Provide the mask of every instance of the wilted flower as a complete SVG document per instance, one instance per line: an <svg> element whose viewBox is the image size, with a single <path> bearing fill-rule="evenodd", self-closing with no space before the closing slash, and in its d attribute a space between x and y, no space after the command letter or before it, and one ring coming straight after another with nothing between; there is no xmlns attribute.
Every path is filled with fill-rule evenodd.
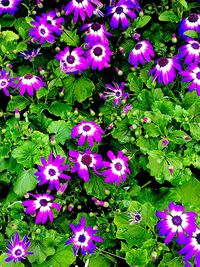
<svg viewBox="0 0 200 267"><path fill-rule="evenodd" d="M29 61L33 61L31 60L33 59L42 53L38 53L40 52L40 48L36 48L38 49L34 49L29 52L30 51L24 51L19 53L19 57L20 56Z"/></svg>
<svg viewBox="0 0 200 267"><path fill-rule="evenodd" d="M192 40L188 40L188 44L186 44L180 47L179 50L180 52L179 57L181 58L185 58L184 63L188 65L192 63L196 63L198 64L200 60L200 43L198 41Z"/></svg>
<svg viewBox="0 0 200 267"><path fill-rule="evenodd" d="M188 68L184 71L181 71L180 74L182 76L186 76L181 80L184 82L190 82L190 84L188 88L190 92L196 90L198 96L200 96L200 67L198 65L194 64L190 65L192 66L186 67Z"/></svg>
<svg viewBox="0 0 200 267"><path fill-rule="evenodd" d="M15 15L13 14L19 9L17 8L19 4L22 1L20 0L1 0L0 3L0 15L4 14L2 13L7 13L11 15Z"/></svg>
<svg viewBox="0 0 200 267"><path fill-rule="evenodd" d="M178 31L180 36L184 39L185 39L189 38L183 33L189 30L193 30L198 32L199 34L200 32L200 14L190 13L191 14L187 17L182 19L179 25L179 31Z"/></svg>
<svg viewBox="0 0 200 267"><path fill-rule="evenodd" d="M7 75L6 72L6 70L2 69L4 70L0 70L0 92L2 89L4 93L7 97L8 96L10 95L8 89L10 87L14 87L17 85L12 82L15 80L17 79L15 78L10 78L10 73L9 71Z"/></svg>

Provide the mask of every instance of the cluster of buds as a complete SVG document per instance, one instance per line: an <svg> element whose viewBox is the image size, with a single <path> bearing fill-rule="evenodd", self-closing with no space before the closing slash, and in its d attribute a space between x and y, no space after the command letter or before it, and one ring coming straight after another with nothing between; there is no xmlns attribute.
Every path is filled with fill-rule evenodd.
<svg viewBox="0 0 200 267"><path fill-rule="evenodd" d="M93 197L92 198L92 199L95 203L95 205L104 207L108 207L109 205L109 203L104 201L98 200L97 198Z"/></svg>

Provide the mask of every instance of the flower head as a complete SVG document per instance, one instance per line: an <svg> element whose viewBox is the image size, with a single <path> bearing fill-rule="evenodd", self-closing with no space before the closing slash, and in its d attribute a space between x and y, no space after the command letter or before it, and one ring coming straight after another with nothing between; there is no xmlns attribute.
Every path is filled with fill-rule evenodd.
<svg viewBox="0 0 200 267"><path fill-rule="evenodd" d="M15 15L13 14L19 9L17 8L19 4L22 1L20 0L1 0L0 3L0 15L4 14L2 13L7 13L11 15Z"/></svg>
<svg viewBox="0 0 200 267"><path fill-rule="evenodd" d="M108 183L115 183L115 181L117 186L121 181L126 181L126 173L130 174L130 171L128 167L128 158L126 155L125 157L122 151L119 151L116 157L112 151L108 151L107 155L111 161L112 162L103 161L102 164L103 167L107 167L107 170L102 171L102 175L106 177L104 181Z"/></svg>
<svg viewBox="0 0 200 267"><path fill-rule="evenodd" d="M36 199L34 200L26 200L22 202L22 204L25 208L26 207L25 213L28 214L35 215L37 210L39 210L38 211L35 222L36 224L40 224L40 223L44 224L46 223L48 219L52 222L53 222L53 214L52 210L53 208L59 211L60 210L60 206L58 203L52 202L54 199L54 197L46 193L47 194L37 194L35 195L30 193L28 194Z"/></svg>
<svg viewBox="0 0 200 267"><path fill-rule="evenodd" d="M142 218L142 214L138 211L134 209L134 211L128 212L127 215L128 215L130 219L129 220L130 224L133 225L141 222Z"/></svg>
<svg viewBox="0 0 200 267"><path fill-rule="evenodd" d="M80 178L84 179L85 183L89 181L89 168L91 168L95 171L93 172L97 172L96 170L101 168L102 159L100 154L92 154L92 151L88 149L83 153L81 153L71 150L69 151L70 161L74 163L74 165L71 170L72 174L73 173L77 171Z"/></svg>
<svg viewBox="0 0 200 267"><path fill-rule="evenodd" d="M6 70L2 69L4 70L0 70L0 92L2 89L4 93L7 97L8 96L10 95L8 89L10 87L14 87L17 85L12 82L15 80L17 79L15 78L10 78L10 73L9 71L7 75L6 72Z"/></svg>
<svg viewBox="0 0 200 267"><path fill-rule="evenodd" d="M54 27L46 22L44 19L43 23L40 19L40 21L34 20L36 21L31 21L31 24L35 26L32 28L30 28L29 34L33 39L34 42L39 42L39 44L44 44L46 42L53 43L55 39L55 36L53 35Z"/></svg>
<svg viewBox="0 0 200 267"><path fill-rule="evenodd" d="M34 49L29 52L29 51L20 52L19 55L20 56L29 61L31 61L36 57L42 53L38 53L40 52L40 48L36 48L38 49Z"/></svg>
<svg viewBox="0 0 200 267"><path fill-rule="evenodd" d="M53 190L55 187L57 191L58 190L60 189L60 183L59 178L61 178L67 180L71 179L71 177L65 174L63 174L63 170L65 170L69 168L69 164L63 165L65 159L63 156L61 159L60 155L57 155L54 160L52 152L50 154L48 160L47 162L44 157L41 157L41 161L43 165L44 166L38 166L39 171L35 172L34 174L39 177L36 179L40 181L39 182L38 185L42 185L46 183L49 183L49 190Z"/></svg>
<svg viewBox="0 0 200 267"><path fill-rule="evenodd" d="M200 60L200 43L198 41L192 40L188 40L188 44L186 44L180 47L179 50L180 52L179 57L181 58L185 58L184 63L188 65L192 63L198 63Z"/></svg>
<svg viewBox="0 0 200 267"><path fill-rule="evenodd" d="M180 72L182 69L180 63L177 58L170 58L162 57L156 61L156 64L154 68L149 71L149 75L152 75L150 74L154 73L153 81L157 79L158 77L158 83L163 83L166 85L174 81L175 77L176 77L176 73L175 69L179 70Z"/></svg>
<svg viewBox="0 0 200 267"><path fill-rule="evenodd" d="M83 146L86 140L86 137L88 140L88 144L89 146L93 146L94 142L94 140L97 142L101 142L102 137L100 135L105 133L101 127L97 124L95 122L89 121L83 121L77 125L74 127L73 127L71 135L72 138L75 138L80 135L79 139L78 140L78 144L79 146Z"/></svg>
<svg viewBox="0 0 200 267"><path fill-rule="evenodd" d="M188 68L184 71L181 71L180 74L181 76L185 76L182 80L182 82L190 82L190 84L188 88L190 92L191 92L195 90L197 91L197 95L200 96L200 67L198 65L194 64L190 65L192 66L186 67Z"/></svg>
<svg viewBox="0 0 200 267"><path fill-rule="evenodd" d="M143 66L145 63L145 61L149 62L151 61L151 57L154 57L154 53L153 46L148 41L144 40L139 42L138 42L130 53L129 56L128 60L130 64L137 68L139 63L141 63Z"/></svg>
<svg viewBox="0 0 200 267"><path fill-rule="evenodd" d="M103 242L103 240L101 237L93 235L95 234L99 231L98 230L94 230L91 226L86 227L86 220L83 216L80 220L80 223L76 225L71 224L69 225L72 230L74 233L72 237L68 240L67 240L65 244L67 245L73 243L73 245L74 255L77 256L79 248L80 250L81 248L81 252L84 256L85 255L88 253L93 254L96 248L96 245L92 242Z"/></svg>
<svg viewBox="0 0 200 267"><path fill-rule="evenodd" d="M193 30L198 32L199 34L200 32L200 14L193 13L189 13L191 14L187 17L182 19L179 25L179 35L184 39L188 39L188 36L187 36L183 33L189 30Z"/></svg>
<svg viewBox="0 0 200 267"><path fill-rule="evenodd" d="M27 250L31 243L29 242L31 241L27 241L28 237L27 235L24 236L22 241L20 241L19 235L17 231L13 237L12 235L11 241L8 241L7 249L6 253L9 254L9 257L4 260L7 262L13 261L15 262L20 261L23 259L25 259L28 254L33 254L33 252L28 252Z"/></svg>
<svg viewBox="0 0 200 267"><path fill-rule="evenodd" d="M186 233L189 235L196 229L195 218L197 214L193 212L184 212L184 206L180 205L176 205L176 204L172 202L168 205L168 209L167 209L163 211L156 211L156 216L161 219L157 224L157 227L160 228L159 233L160 236L164 235L166 236L165 243L166 244L170 243L177 233L178 237L177 242L181 244L182 243L184 242Z"/></svg>

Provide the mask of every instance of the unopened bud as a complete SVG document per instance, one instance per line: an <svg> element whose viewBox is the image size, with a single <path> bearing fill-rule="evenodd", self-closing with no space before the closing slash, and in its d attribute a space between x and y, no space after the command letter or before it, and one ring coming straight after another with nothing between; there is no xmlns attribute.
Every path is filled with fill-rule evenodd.
<svg viewBox="0 0 200 267"><path fill-rule="evenodd" d="M162 144L164 147L168 146L169 142L169 140L168 139L164 139L162 142Z"/></svg>
<svg viewBox="0 0 200 267"><path fill-rule="evenodd" d="M35 232L36 234L40 234L41 233L41 229L39 228L37 228Z"/></svg>
<svg viewBox="0 0 200 267"><path fill-rule="evenodd" d="M137 125L135 124L132 125L128 128L131 130L135 130L137 127Z"/></svg>
<svg viewBox="0 0 200 267"><path fill-rule="evenodd" d="M64 89L63 89L59 92L59 96L62 97L64 96Z"/></svg>
<svg viewBox="0 0 200 267"><path fill-rule="evenodd" d="M58 190L58 192L57 190L58 195L62 195L64 193L68 186L68 183L64 183Z"/></svg>
<svg viewBox="0 0 200 267"><path fill-rule="evenodd" d="M119 50L121 54L125 54L125 51L123 47L119 47Z"/></svg>
<svg viewBox="0 0 200 267"><path fill-rule="evenodd" d="M41 66L38 67L40 75L44 75L45 73L45 72Z"/></svg>
<svg viewBox="0 0 200 267"><path fill-rule="evenodd" d="M169 166L168 168L169 168L170 175L171 174L175 171L174 170L173 166Z"/></svg>
<svg viewBox="0 0 200 267"><path fill-rule="evenodd" d="M18 108L15 108L15 118L18 119L20 118L20 114Z"/></svg>
<svg viewBox="0 0 200 267"><path fill-rule="evenodd" d="M50 142L52 146L56 145L56 141L54 137L55 136L50 136Z"/></svg>
<svg viewBox="0 0 200 267"><path fill-rule="evenodd" d="M110 124L108 127L108 130L112 130L114 126L112 125L114 124Z"/></svg>
<svg viewBox="0 0 200 267"><path fill-rule="evenodd" d="M135 32L133 35L133 37L135 40L139 40L139 39L141 35Z"/></svg>
<svg viewBox="0 0 200 267"><path fill-rule="evenodd" d="M157 257L157 252L153 251L151 255L152 256L152 260L155 261Z"/></svg>
<svg viewBox="0 0 200 267"><path fill-rule="evenodd" d="M68 211L71 212L73 210L74 206L75 205L71 204L68 206Z"/></svg>
<svg viewBox="0 0 200 267"><path fill-rule="evenodd" d="M151 123L151 119L147 117L143 117L141 120L141 122L150 123Z"/></svg>
<svg viewBox="0 0 200 267"><path fill-rule="evenodd" d="M192 138L188 136L183 136L183 139L187 141L190 141Z"/></svg>
<svg viewBox="0 0 200 267"><path fill-rule="evenodd" d="M143 10L140 10L139 15L140 17L144 16L144 14Z"/></svg>
<svg viewBox="0 0 200 267"><path fill-rule="evenodd" d="M90 110L90 114L91 116L95 116L95 112L91 109Z"/></svg>
<svg viewBox="0 0 200 267"><path fill-rule="evenodd" d="M123 75L123 71L116 67L115 70L119 76L122 76Z"/></svg>

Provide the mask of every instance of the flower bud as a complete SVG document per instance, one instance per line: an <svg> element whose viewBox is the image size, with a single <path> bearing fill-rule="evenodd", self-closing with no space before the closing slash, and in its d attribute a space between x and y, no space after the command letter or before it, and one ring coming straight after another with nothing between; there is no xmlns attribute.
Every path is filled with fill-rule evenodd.
<svg viewBox="0 0 200 267"><path fill-rule="evenodd" d="M141 120L141 122L150 123L151 123L151 119L147 117L143 117Z"/></svg>
<svg viewBox="0 0 200 267"><path fill-rule="evenodd" d="M45 73L45 72L41 66L38 67L40 75L44 75Z"/></svg>
<svg viewBox="0 0 200 267"><path fill-rule="evenodd" d="M168 146L169 142L169 140L168 139L164 139L162 142L162 146L164 146L164 147Z"/></svg>
<svg viewBox="0 0 200 267"><path fill-rule="evenodd" d="M56 141L54 137L55 136L50 136L50 142L52 146L56 145Z"/></svg>
<svg viewBox="0 0 200 267"><path fill-rule="evenodd" d="M20 114L18 108L15 108L15 118L18 119L20 118Z"/></svg>
<svg viewBox="0 0 200 267"><path fill-rule="evenodd" d="M135 40L139 40L139 39L141 35L135 32L133 35L133 37Z"/></svg>
<svg viewBox="0 0 200 267"><path fill-rule="evenodd" d="M69 213L70 212L73 210L74 206L73 204L69 204L68 209Z"/></svg>
<svg viewBox="0 0 200 267"><path fill-rule="evenodd" d="M90 114L91 116L95 116L95 112L91 109L90 110Z"/></svg>
<svg viewBox="0 0 200 267"><path fill-rule="evenodd" d="M135 130L137 127L137 125L135 124L132 125L128 128L131 130Z"/></svg>
<svg viewBox="0 0 200 267"><path fill-rule="evenodd" d="M59 92L59 96L62 97L64 96L64 89L63 89Z"/></svg>
<svg viewBox="0 0 200 267"><path fill-rule="evenodd" d="M174 171L174 170L173 166L169 166L168 168L171 175Z"/></svg>
<svg viewBox="0 0 200 267"><path fill-rule="evenodd" d="M58 195L62 195L64 193L68 186L68 183L64 183L58 190L57 193Z"/></svg>
<svg viewBox="0 0 200 267"><path fill-rule="evenodd" d="M188 136L183 136L183 139L187 141L190 141L192 138Z"/></svg>
<svg viewBox="0 0 200 267"><path fill-rule="evenodd" d="M116 67L115 70L119 76L122 76L123 75L123 71Z"/></svg>
<svg viewBox="0 0 200 267"><path fill-rule="evenodd" d="M119 50L121 54L125 54L125 51L123 47L119 47Z"/></svg>
<svg viewBox="0 0 200 267"><path fill-rule="evenodd" d="M152 260L155 261L157 257L157 252L155 251L153 251L151 255L152 256Z"/></svg>
<svg viewBox="0 0 200 267"><path fill-rule="evenodd" d="M37 228L35 232L36 234L40 234L41 233L41 229L39 228Z"/></svg>
<svg viewBox="0 0 200 267"><path fill-rule="evenodd" d="M142 17L144 16L144 13L142 9L141 9L139 13L139 16Z"/></svg>
<svg viewBox="0 0 200 267"><path fill-rule="evenodd" d="M4 116L4 112L2 111L0 111L0 117L3 117Z"/></svg>

